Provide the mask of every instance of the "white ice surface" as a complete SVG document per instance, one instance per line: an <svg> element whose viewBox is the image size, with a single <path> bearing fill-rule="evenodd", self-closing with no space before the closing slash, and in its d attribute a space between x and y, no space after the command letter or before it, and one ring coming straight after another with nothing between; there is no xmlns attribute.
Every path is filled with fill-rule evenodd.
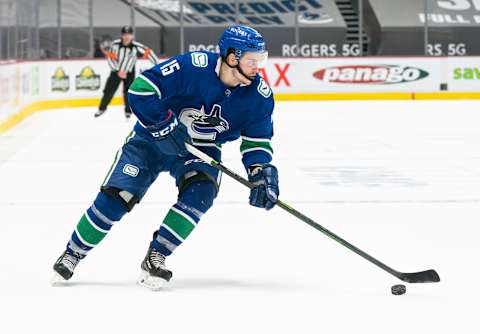
<svg viewBox="0 0 480 334"><path fill-rule="evenodd" d="M78 267L73 279L65 287L51 287L48 283L52 273L51 266L62 251L81 214L91 204L118 148L134 123L123 120L122 107L113 107L100 119L93 119L94 108L49 111L36 114L0 138L0 333L278 333L480 333L478 315L480 260L480 102L397 102L380 102L277 103L275 117L274 162L280 170L281 198L336 233L398 270L413 271L435 268L443 279L439 284L407 285L407 295L392 296L389 287L399 281L295 218L277 208L267 213L247 205L248 191L225 175L216 203L189 238L167 261L175 276L167 289L156 293L137 286L135 282L152 233L159 225L176 196L173 180L167 175L160 176L144 199ZM224 146L224 164L242 173L238 142Z"/></svg>

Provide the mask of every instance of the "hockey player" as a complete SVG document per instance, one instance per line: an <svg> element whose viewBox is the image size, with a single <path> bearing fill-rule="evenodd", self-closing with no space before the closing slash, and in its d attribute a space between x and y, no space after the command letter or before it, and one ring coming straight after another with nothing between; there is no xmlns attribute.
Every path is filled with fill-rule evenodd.
<svg viewBox="0 0 480 334"><path fill-rule="evenodd" d="M220 54L205 52L191 52L174 57L146 71L135 79L129 90L129 104L138 121L122 147L117 153L115 160L95 200L82 216L73 233L65 251L54 264L56 279L69 280L77 265L106 235L111 228L140 201L160 172L168 172L175 178L178 189L178 199L166 215L159 229L154 232L146 256L141 264L141 276L138 283L156 291L172 277L172 272L165 267L165 259L185 240L195 227L204 213L211 207L219 189L220 176L218 171L189 153L186 148L185 141L192 144L217 160L221 161L221 144L242 138L241 148L242 158L249 180L257 186L250 191L249 204L269 210L275 205L279 192L277 169L271 163L273 151L270 142L273 135L272 114L275 103L270 88L258 74L258 69L265 64L267 55L264 39L256 30L245 26L232 26L224 31L219 42Z"/></svg>

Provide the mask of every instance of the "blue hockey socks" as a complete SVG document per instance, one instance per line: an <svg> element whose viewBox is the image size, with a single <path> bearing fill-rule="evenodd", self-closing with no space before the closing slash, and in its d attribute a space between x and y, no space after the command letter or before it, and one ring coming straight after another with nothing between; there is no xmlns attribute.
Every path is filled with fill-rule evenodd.
<svg viewBox="0 0 480 334"><path fill-rule="evenodd" d="M154 233L154 238L151 244L157 251L166 256L170 255L190 234L196 226L202 216L212 205L217 192L215 185L211 181L203 180L191 183L182 190L175 205L171 208L164 219L160 229Z"/></svg>
<svg viewBox="0 0 480 334"><path fill-rule="evenodd" d="M85 257L90 250L100 243L110 230L115 223L120 220L127 211L126 206L119 200L100 192L97 196L91 207L88 208L81 218L75 229L67 246L67 251L72 252L78 257L81 258Z"/></svg>

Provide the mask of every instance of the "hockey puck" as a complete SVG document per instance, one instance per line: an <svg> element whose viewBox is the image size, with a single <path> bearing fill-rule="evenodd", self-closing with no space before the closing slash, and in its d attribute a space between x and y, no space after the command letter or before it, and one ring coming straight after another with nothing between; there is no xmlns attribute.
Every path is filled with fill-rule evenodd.
<svg viewBox="0 0 480 334"><path fill-rule="evenodd" d="M391 287L391 291L393 295L402 295L406 293L406 286L401 284L397 285L395 285Z"/></svg>

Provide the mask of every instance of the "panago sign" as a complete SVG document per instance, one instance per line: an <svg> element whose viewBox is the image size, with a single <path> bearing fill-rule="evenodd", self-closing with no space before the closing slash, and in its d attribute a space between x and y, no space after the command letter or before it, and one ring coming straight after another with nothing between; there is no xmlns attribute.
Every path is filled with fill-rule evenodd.
<svg viewBox="0 0 480 334"><path fill-rule="evenodd" d="M417 91L421 92L438 90L442 76L441 65L442 61L438 58L382 58L381 60L374 58L283 58L271 57L265 68L260 70L260 74L272 89L274 93L294 94L340 92L381 92L385 91L406 92Z"/></svg>
<svg viewBox="0 0 480 334"><path fill-rule="evenodd" d="M429 76L428 72L422 69L412 66L390 65L347 65L343 66L339 66L324 68L313 73L313 77L326 83L351 84L359 84L382 85L408 83L424 79Z"/></svg>

